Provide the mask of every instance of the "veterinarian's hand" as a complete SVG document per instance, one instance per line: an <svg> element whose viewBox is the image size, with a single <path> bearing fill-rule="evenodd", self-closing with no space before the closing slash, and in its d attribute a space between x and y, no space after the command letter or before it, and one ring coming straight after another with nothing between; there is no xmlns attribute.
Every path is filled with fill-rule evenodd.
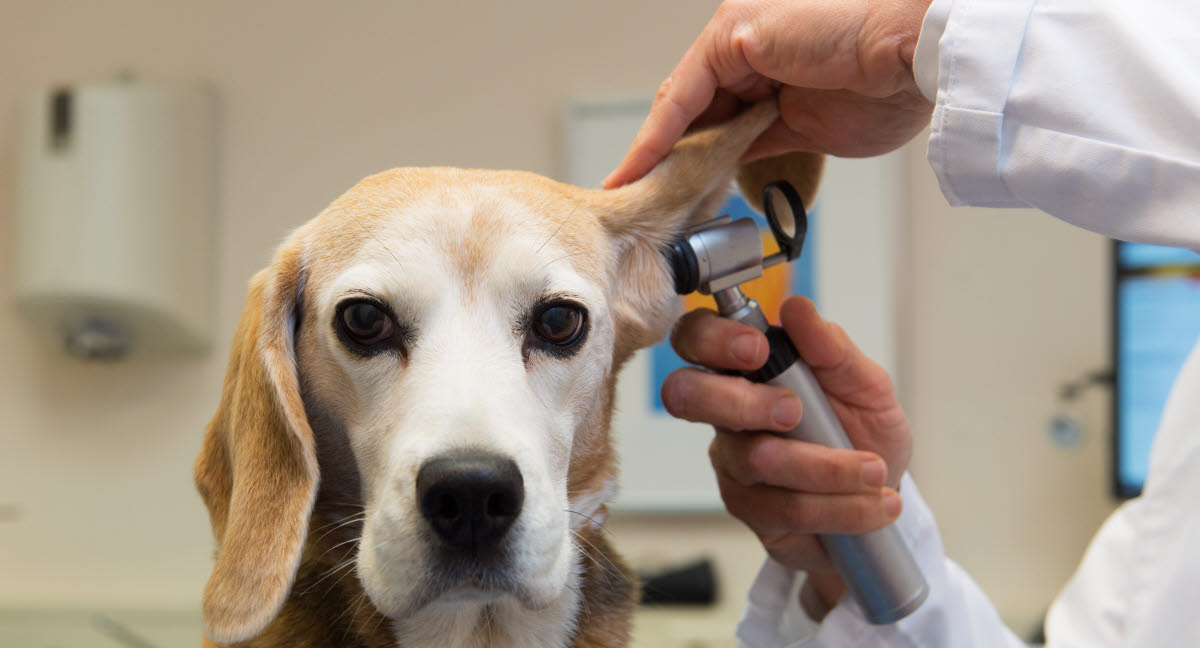
<svg viewBox="0 0 1200 648"><path fill-rule="evenodd" d="M662 83L646 120L622 163L604 182L609 189L635 181L656 165L688 129L724 121L748 104L776 97L783 116L750 147L744 162L798 150L862 158L890 151L904 144L928 124L933 108L917 88L911 68L918 35L930 0L725 0L668 78Z"/></svg>
<svg viewBox="0 0 1200 648"><path fill-rule="evenodd" d="M811 300L794 296L783 303L780 319L802 358L809 364L857 450L838 450L764 433L759 430L786 431L794 427L802 415L799 400L787 389L689 368L674 371L663 384L662 397L668 411L678 418L709 423L718 429L709 451L722 497L729 511L752 528L774 560L794 569L808 571L811 581L826 602L832 606L845 588L813 533L860 534L884 527L899 515L901 502L895 490L909 462L912 444L909 425L886 371L859 350L840 327L821 318ZM768 346L765 337L753 327L723 319L708 309L687 313L672 334L672 343L684 360L716 369L756 369L766 361Z"/></svg>

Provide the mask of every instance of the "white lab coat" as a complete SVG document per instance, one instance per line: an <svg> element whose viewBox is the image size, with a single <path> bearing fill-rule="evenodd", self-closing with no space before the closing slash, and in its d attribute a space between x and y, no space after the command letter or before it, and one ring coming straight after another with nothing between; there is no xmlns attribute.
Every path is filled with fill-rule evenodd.
<svg viewBox="0 0 1200 648"><path fill-rule="evenodd" d="M921 88L937 100L927 156L950 203L997 207L1036 207L1073 224L1120 239L1200 249L1200 0L935 0L926 16L913 68ZM1046 626L1051 648L1141 648L1200 646L1200 350L1195 350L1178 376L1157 434L1144 494L1120 507L1095 536L1079 568L1051 608ZM905 511L896 523L932 586L929 600L911 616L892 626L870 626L852 601L844 599L818 624L811 622L796 601L799 576L769 559L756 580L737 636L744 647L834 646L983 648L1023 646L1002 623L993 606L967 574L944 555L933 517L909 476L904 479Z"/></svg>

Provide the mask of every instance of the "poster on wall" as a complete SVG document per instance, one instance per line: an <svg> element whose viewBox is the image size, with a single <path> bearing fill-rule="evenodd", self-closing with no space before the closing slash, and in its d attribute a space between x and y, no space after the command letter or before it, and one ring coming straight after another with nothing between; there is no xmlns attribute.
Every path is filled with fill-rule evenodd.
<svg viewBox="0 0 1200 648"><path fill-rule="evenodd" d="M810 296L828 318L832 312L864 349L892 371L894 255L888 242L893 227L880 213L895 201L900 177L895 158L881 162L839 161L829 163L817 203L809 211L809 228L802 256L796 262L767 269L762 277L743 286L749 296L757 300L775 324L781 302L789 295ZM723 508L706 451L714 433L710 426L677 420L665 412L660 394L663 378L686 364L666 342L638 352L622 370L618 383L613 428L620 465L620 492L613 506L616 510L658 512L710 512ZM649 110L651 98L641 97L587 99L570 102L566 109L562 181L593 188L619 163ZM777 249L764 219L731 188L731 195L718 213L756 219L768 253ZM695 294L683 298L685 311L700 307L716 308L710 296ZM829 206L857 212L856 221L829 222Z"/></svg>

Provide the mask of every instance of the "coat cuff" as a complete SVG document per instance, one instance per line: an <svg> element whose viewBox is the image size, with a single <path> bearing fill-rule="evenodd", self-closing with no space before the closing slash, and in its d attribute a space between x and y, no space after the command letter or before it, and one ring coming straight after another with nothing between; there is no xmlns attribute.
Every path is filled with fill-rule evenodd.
<svg viewBox="0 0 1200 648"><path fill-rule="evenodd" d="M800 594L805 576L768 558L751 586L747 607L737 630L738 644L744 648L764 648L856 645L865 635L879 628L866 623L864 612L848 594L820 621L812 619L801 603ZM902 480L900 491L904 499L904 510L895 524L903 539L917 557L923 571L928 571L933 564L941 565L943 555L934 520L911 477L906 474Z"/></svg>
<svg viewBox="0 0 1200 648"><path fill-rule="evenodd" d="M922 94L931 102L936 102L939 65L938 46L946 27L953 5L955 0L933 0L925 15L914 54L913 67L914 78Z"/></svg>
<svg viewBox="0 0 1200 648"><path fill-rule="evenodd" d="M1018 207L1026 205L1014 196L1002 178L999 169L1005 153L1002 134L1003 114L1034 0L957 0L948 14L945 29L938 42L938 77L935 106L927 157L950 204L990 207Z"/></svg>

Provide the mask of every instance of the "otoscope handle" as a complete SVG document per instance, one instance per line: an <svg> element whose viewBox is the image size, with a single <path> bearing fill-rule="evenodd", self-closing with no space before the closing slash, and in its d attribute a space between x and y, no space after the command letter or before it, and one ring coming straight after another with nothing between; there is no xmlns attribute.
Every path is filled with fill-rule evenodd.
<svg viewBox="0 0 1200 648"><path fill-rule="evenodd" d="M928 586L915 560L894 526L861 535L822 535L818 538L831 557L847 588L862 608L868 621L877 624L893 623L903 618L919 607L928 595ZM854 448L810 368L799 356L783 328L772 326L765 330L771 347L770 359L762 369L745 374L750 380L786 387L798 396L802 404L803 416L799 425L781 436L840 449Z"/></svg>

